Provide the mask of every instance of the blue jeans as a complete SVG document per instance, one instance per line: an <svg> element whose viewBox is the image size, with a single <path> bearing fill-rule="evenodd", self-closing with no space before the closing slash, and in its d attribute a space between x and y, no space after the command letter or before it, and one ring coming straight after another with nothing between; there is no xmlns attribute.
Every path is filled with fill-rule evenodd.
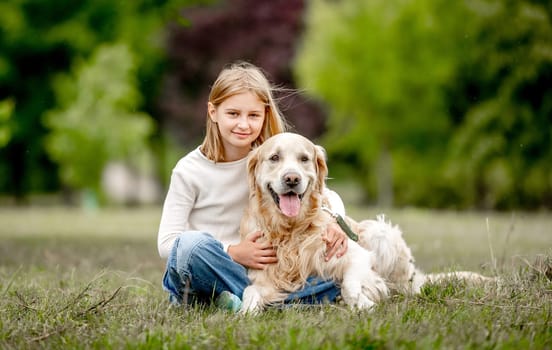
<svg viewBox="0 0 552 350"><path fill-rule="evenodd" d="M245 267L234 261L224 250L222 243L215 239L210 234L197 231L189 231L182 233L175 241L171 253L168 258L166 270L163 279L163 288L168 291L171 303L180 304L194 302L203 302L208 303L218 296L222 291L229 291L242 299L244 289L250 284ZM284 302L296 302L312 304L327 302L333 302L340 293L339 287L332 281L323 280L316 278L310 278L301 290L291 293Z"/></svg>

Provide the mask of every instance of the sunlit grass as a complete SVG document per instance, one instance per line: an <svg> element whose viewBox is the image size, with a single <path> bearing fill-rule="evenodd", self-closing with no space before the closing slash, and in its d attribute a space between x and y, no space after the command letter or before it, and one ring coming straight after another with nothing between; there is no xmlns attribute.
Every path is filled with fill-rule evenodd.
<svg viewBox="0 0 552 350"><path fill-rule="evenodd" d="M401 227L419 265L426 271L441 271L453 268L470 269L502 277L499 285L468 287L459 281L426 286L420 296L395 296L378 305L372 313L351 311L340 305L268 311L257 317L242 317L209 308L170 308L160 282L165 263L157 256L156 240L160 209L156 207L131 210L107 209L91 212L55 207L54 208L0 209L0 349L41 348L103 348L266 349L451 348L548 348L552 346L552 293L551 216L544 214L455 213L409 209L386 211L388 218ZM348 207L349 214L357 219L372 218L380 211L374 208Z"/></svg>
<svg viewBox="0 0 552 350"><path fill-rule="evenodd" d="M418 265L428 271L435 271L453 267L459 267L469 269L501 269L512 264L518 264L534 255L546 253L548 249L552 247L552 216L548 213L494 213L439 211L434 211L415 209L408 209L384 211L375 209L351 208L348 213L356 219L371 218L382 212L386 213L387 218L402 229L404 238L410 246Z"/></svg>

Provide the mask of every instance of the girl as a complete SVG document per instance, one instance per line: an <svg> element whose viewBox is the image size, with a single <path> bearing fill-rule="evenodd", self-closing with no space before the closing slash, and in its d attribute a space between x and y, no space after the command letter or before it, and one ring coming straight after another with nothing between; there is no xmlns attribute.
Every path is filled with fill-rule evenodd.
<svg viewBox="0 0 552 350"><path fill-rule="evenodd" d="M272 94L273 88L260 69L252 64L240 62L223 69L212 86L207 107L206 135L202 144L179 161L173 170L169 189L164 203L158 235L158 248L160 256L167 259L166 269L163 280L164 289L169 292L171 302L177 304L188 303L190 298L195 301L208 302L215 299L218 304L233 310L239 309L243 291L249 283L247 269L263 269L266 265L277 262L274 249L265 243L256 242L262 232L257 233L247 240L240 243L239 226L241 217L248 200L248 187L246 166L247 156L252 148L263 143L269 136L286 131L287 125L279 111ZM291 295L288 299L310 303L334 300L340 291L333 282L312 279L303 289ZM327 258L343 256L347 249L347 236L336 224L326 233ZM334 209L343 214L344 210L342 201L334 192L328 191Z"/></svg>

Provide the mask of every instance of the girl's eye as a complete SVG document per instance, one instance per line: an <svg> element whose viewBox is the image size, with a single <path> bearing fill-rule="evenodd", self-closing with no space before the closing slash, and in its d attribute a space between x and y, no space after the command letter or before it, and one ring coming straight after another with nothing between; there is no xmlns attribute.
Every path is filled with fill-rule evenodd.
<svg viewBox="0 0 552 350"><path fill-rule="evenodd" d="M278 154L276 154L272 155L269 159L271 160L269 161L275 162L279 161L280 158Z"/></svg>

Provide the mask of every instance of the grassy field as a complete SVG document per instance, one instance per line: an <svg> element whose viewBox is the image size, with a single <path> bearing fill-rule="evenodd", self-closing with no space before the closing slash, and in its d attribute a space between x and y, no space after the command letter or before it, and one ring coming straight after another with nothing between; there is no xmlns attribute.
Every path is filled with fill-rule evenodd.
<svg viewBox="0 0 552 350"><path fill-rule="evenodd" d="M160 283L164 265L156 253L156 236L160 208L145 208L132 210L112 209L89 213L73 209L59 208L9 209L0 207L0 349L52 348L151 349L168 348L191 349L394 349L471 348L552 349L552 215L520 213L462 213L413 210L394 210L387 212L388 218L401 227L420 267L427 272L467 269L501 277L500 285L469 287L458 281L428 286L417 296L395 296L377 306L372 312L351 311L340 305L270 310L257 317L242 317L209 308L170 308ZM356 219L373 217L379 212L372 208L349 208L349 214Z"/></svg>

